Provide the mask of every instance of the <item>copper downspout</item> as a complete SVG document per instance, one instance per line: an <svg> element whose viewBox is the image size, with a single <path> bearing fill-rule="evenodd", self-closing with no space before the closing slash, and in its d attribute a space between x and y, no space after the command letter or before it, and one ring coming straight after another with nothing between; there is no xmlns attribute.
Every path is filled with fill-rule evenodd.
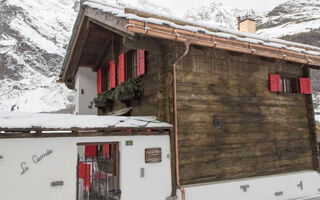
<svg viewBox="0 0 320 200"><path fill-rule="evenodd" d="M173 91L174 111L174 122L175 142L175 158L176 178L176 182L177 186L181 192L181 200L185 200L185 192L184 188L180 185L180 178L179 161L179 157L178 138L178 118L177 103L177 99L176 72L176 63L178 62L184 57L188 54L191 41L189 40L185 42L184 41L185 46L185 50L184 53L175 60L174 60L172 64L173 68Z"/></svg>

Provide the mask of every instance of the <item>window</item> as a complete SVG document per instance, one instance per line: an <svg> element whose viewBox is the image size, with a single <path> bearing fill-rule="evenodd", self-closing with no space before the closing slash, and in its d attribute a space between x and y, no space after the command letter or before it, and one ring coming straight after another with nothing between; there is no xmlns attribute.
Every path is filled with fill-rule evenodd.
<svg viewBox="0 0 320 200"><path fill-rule="evenodd" d="M281 82L280 80L281 88L281 92L284 93L298 93L299 91L298 84L298 80L297 78L283 77L281 75Z"/></svg>
<svg viewBox="0 0 320 200"><path fill-rule="evenodd" d="M126 53L126 76L127 80L129 79L133 79L137 78L137 51L133 50L131 50Z"/></svg>
<svg viewBox="0 0 320 200"><path fill-rule="evenodd" d="M117 66L116 65L116 61L111 60L109 63L109 73L108 77L109 89L112 89L129 79L135 79L143 75L145 75L146 71L146 51L141 49L137 49L139 50L129 50L128 52L124 53L123 52L118 55Z"/></svg>
<svg viewBox="0 0 320 200"><path fill-rule="evenodd" d="M97 199L99 196L99 199L120 199L120 193L121 195L119 180L120 171L119 170L119 143L114 143L100 143L78 144L77 167L77 200L90 199Z"/></svg>
<svg viewBox="0 0 320 200"><path fill-rule="evenodd" d="M305 94L312 94L312 90L310 78L306 77L301 77L299 78L294 75L290 75L282 74L283 75L275 74L269 74L269 86L270 92L281 93L289 93L298 94L296 93Z"/></svg>
<svg viewBox="0 0 320 200"><path fill-rule="evenodd" d="M146 52L143 50L140 49L136 50L131 50L126 53L126 76L127 80L130 79L135 79L140 76L145 74L146 64Z"/></svg>

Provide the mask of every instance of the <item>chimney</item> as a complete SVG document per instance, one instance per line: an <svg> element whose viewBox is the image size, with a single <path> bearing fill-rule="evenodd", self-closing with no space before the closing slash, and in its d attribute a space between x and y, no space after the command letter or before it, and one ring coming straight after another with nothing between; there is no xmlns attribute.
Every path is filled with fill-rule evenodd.
<svg viewBox="0 0 320 200"><path fill-rule="evenodd" d="M256 32L256 22L255 20L248 17L245 18L241 20L240 17L237 17L238 25L238 30L242 32L252 33L255 34Z"/></svg>

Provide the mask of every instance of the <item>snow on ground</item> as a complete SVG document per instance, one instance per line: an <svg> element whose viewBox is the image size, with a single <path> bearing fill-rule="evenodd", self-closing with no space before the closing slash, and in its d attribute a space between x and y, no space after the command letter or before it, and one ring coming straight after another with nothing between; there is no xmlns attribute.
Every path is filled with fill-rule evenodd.
<svg viewBox="0 0 320 200"><path fill-rule="evenodd" d="M61 114L33 114L25 112L0 112L0 128L31 128L38 127L52 129L60 129L83 128L102 128L115 127L119 128L134 127L142 127L151 128L164 127L168 128L172 127L170 124L163 122L158 121L154 116L125 117L121 116L107 116L85 115Z"/></svg>

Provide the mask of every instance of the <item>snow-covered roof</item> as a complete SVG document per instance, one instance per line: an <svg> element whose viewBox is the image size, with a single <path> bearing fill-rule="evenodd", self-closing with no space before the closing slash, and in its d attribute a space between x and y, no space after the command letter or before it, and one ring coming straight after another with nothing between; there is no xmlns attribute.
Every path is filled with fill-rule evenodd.
<svg viewBox="0 0 320 200"><path fill-rule="evenodd" d="M76 21L74 27L72 36L70 40L66 55L59 75L60 81L65 83L68 87L72 88L72 80L74 77L74 73L69 73L71 67L78 67L71 60L78 58L75 54L75 50L81 39L81 31L82 23L86 16L95 20L99 23L109 26L129 37L139 34L154 37L171 40L219 49L272 58L316 66L320 66L320 48L314 46L297 43L249 33L218 26L216 25L190 21L176 17L169 16L145 9L140 9L129 6L118 4L112 4L99 0L87 0L83 2Z"/></svg>
<svg viewBox="0 0 320 200"><path fill-rule="evenodd" d="M127 128L162 128L164 129L173 127L169 124L164 122L157 121L156 117L150 116L134 116L130 117L120 116L107 116L85 115L61 114L36 114L21 112L0 112L0 130L17 129L31 129L54 130L87 129L110 129L114 128L118 129Z"/></svg>
<svg viewBox="0 0 320 200"><path fill-rule="evenodd" d="M320 48L318 47L282 40L250 33L242 32L235 30L215 25L198 22L194 22L189 20L182 19L177 17L171 17L153 11L145 10L137 9L139 8L127 7L128 8L134 10L137 12L144 12L148 13L152 16L158 16L164 18L169 18L169 20L165 20L156 18L148 17L141 17L135 14L125 12L126 8L116 5L108 4L104 2L96 0L88 0L83 3L83 5L96 9L99 9L100 11L114 15L114 16L124 18L130 20L135 20L159 25L163 25L171 27L185 30L193 32L199 32L214 36L219 37L257 44L265 45L266 46L280 48L302 53L313 55L320 56ZM183 22L191 25L179 25L175 23L176 21Z"/></svg>

